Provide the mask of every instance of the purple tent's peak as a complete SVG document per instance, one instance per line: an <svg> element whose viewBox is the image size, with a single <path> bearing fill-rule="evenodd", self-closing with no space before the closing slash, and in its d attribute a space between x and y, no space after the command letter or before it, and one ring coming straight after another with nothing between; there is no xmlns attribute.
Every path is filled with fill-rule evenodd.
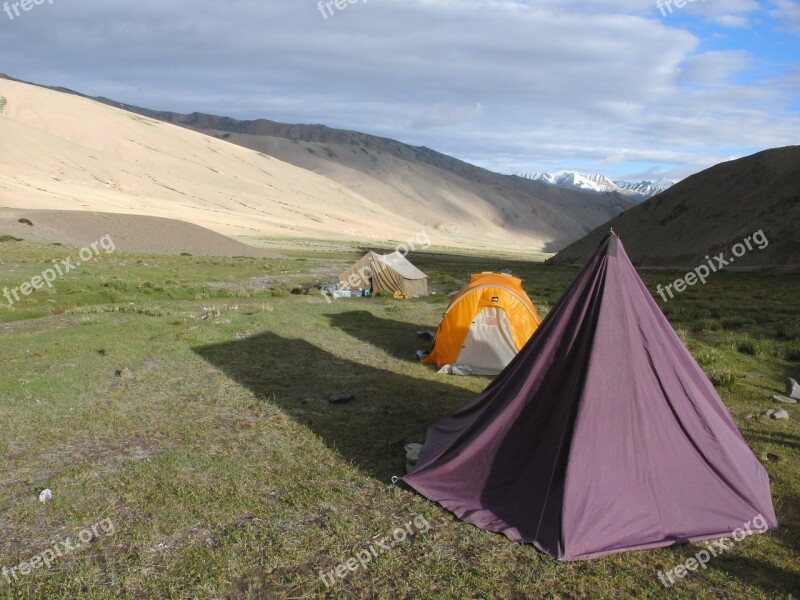
<svg viewBox="0 0 800 600"><path fill-rule="evenodd" d="M614 233L612 229L604 238L598 248L596 256L606 256L617 257L618 249L621 245L621 241L618 236Z"/></svg>

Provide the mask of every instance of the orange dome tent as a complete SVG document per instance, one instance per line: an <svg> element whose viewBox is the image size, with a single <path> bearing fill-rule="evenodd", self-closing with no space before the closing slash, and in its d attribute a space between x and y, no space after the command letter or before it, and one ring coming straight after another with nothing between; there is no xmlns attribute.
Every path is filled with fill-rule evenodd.
<svg viewBox="0 0 800 600"><path fill-rule="evenodd" d="M507 274L489 273L471 275L470 283L459 291L452 299L437 330L432 351L422 362L436 364L440 367L449 364L470 367L475 374L495 374L501 371L527 342L536 330L541 320L535 307L522 288L520 279Z"/></svg>

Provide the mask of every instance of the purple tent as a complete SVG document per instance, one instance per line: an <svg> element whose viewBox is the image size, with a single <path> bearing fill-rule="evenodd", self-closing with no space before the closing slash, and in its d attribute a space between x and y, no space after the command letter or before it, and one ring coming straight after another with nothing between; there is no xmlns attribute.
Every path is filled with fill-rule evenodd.
<svg viewBox="0 0 800 600"><path fill-rule="evenodd" d="M525 347L484 392L464 408L430 428L415 470L403 479L411 487L473 525L528 543L562 560L581 560L629 550L667 546L681 542L731 536L760 516L769 529L777 529L767 473L743 439L715 389L668 323L636 272L617 237L610 234Z"/></svg>

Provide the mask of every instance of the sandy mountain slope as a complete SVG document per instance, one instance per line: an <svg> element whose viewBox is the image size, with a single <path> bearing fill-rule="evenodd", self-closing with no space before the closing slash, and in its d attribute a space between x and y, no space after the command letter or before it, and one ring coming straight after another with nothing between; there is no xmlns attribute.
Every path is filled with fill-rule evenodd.
<svg viewBox="0 0 800 600"><path fill-rule="evenodd" d="M239 242L210 230L184 221L139 215L77 211L43 210L0 208L0 235L9 235L36 243L57 243L78 248L88 247L108 235L116 250L134 252L160 254L175 254L187 253L197 256L244 256L270 258L278 255Z"/></svg>
<svg viewBox="0 0 800 600"><path fill-rule="evenodd" d="M548 262L558 264L582 264L588 259L611 226L623 239L627 251L636 265L684 268L690 269L703 264L706 258L725 251L727 259L732 258L732 247L757 231L763 231L768 243L763 249L756 248L765 244L750 243L752 248L727 268L800 268L800 146L790 146L761 152L744 158L719 164L684 180L641 205L635 207L566 248Z"/></svg>
<svg viewBox="0 0 800 600"><path fill-rule="evenodd" d="M181 128L102 105L90 99L0 78L0 207L127 213L184 220L225 234L290 236L366 240L406 239L420 230L419 223L396 214L326 178L259 153ZM503 232L496 228L493 233L499 245Z"/></svg>
<svg viewBox="0 0 800 600"><path fill-rule="evenodd" d="M198 113L188 115L155 111L98 98L101 102L146 116L192 129L266 154L325 176L405 218L413 220L444 235L460 240L474 238L476 231L492 235L499 229L511 240L519 240L525 247L550 251L559 249L634 205L633 201L618 193L599 194L587 191L566 189L523 178L494 173L423 147L415 147L392 140L356 132L333 129L322 125L289 125L267 120L244 121Z"/></svg>

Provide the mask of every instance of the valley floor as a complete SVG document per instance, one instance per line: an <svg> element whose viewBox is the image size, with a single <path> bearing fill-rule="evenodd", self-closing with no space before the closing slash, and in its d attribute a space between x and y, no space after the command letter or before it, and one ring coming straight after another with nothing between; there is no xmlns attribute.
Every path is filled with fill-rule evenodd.
<svg viewBox="0 0 800 600"><path fill-rule="evenodd" d="M346 249L291 248L280 259L173 257L117 253L101 256L12 306L0 296L0 567L9 570L40 555L49 559L30 573L0 576L0 598L540 598L787 598L800 595L800 411L789 405L790 421L762 418L789 375L800 379L800 275L721 274L661 307L716 385L744 436L770 474L780 532L747 538L666 590L657 576L696 555L704 543L618 555L594 561L561 564L531 548L464 524L424 498L391 484L391 476L404 474L404 444L422 441L428 426L468 402L490 379L442 376L413 360L414 351L425 346L415 332L436 327L451 292L467 281L470 272L507 268L525 279L525 288L544 315L578 273L575 269L512 260L427 253L409 257L430 276L436 296L404 302L386 298L325 300L320 294L291 294L299 283L324 282L359 255ZM0 241L0 288L19 286L71 252L70 248ZM341 578L323 576L397 533L398 528L408 533ZM649 288L675 279L667 272L644 273ZM330 394L350 389L356 397L348 404L330 404ZM52 491L52 500L42 504L37 497L44 488ZM77 547L69 551L61 542L67 538Z"/></svg>

